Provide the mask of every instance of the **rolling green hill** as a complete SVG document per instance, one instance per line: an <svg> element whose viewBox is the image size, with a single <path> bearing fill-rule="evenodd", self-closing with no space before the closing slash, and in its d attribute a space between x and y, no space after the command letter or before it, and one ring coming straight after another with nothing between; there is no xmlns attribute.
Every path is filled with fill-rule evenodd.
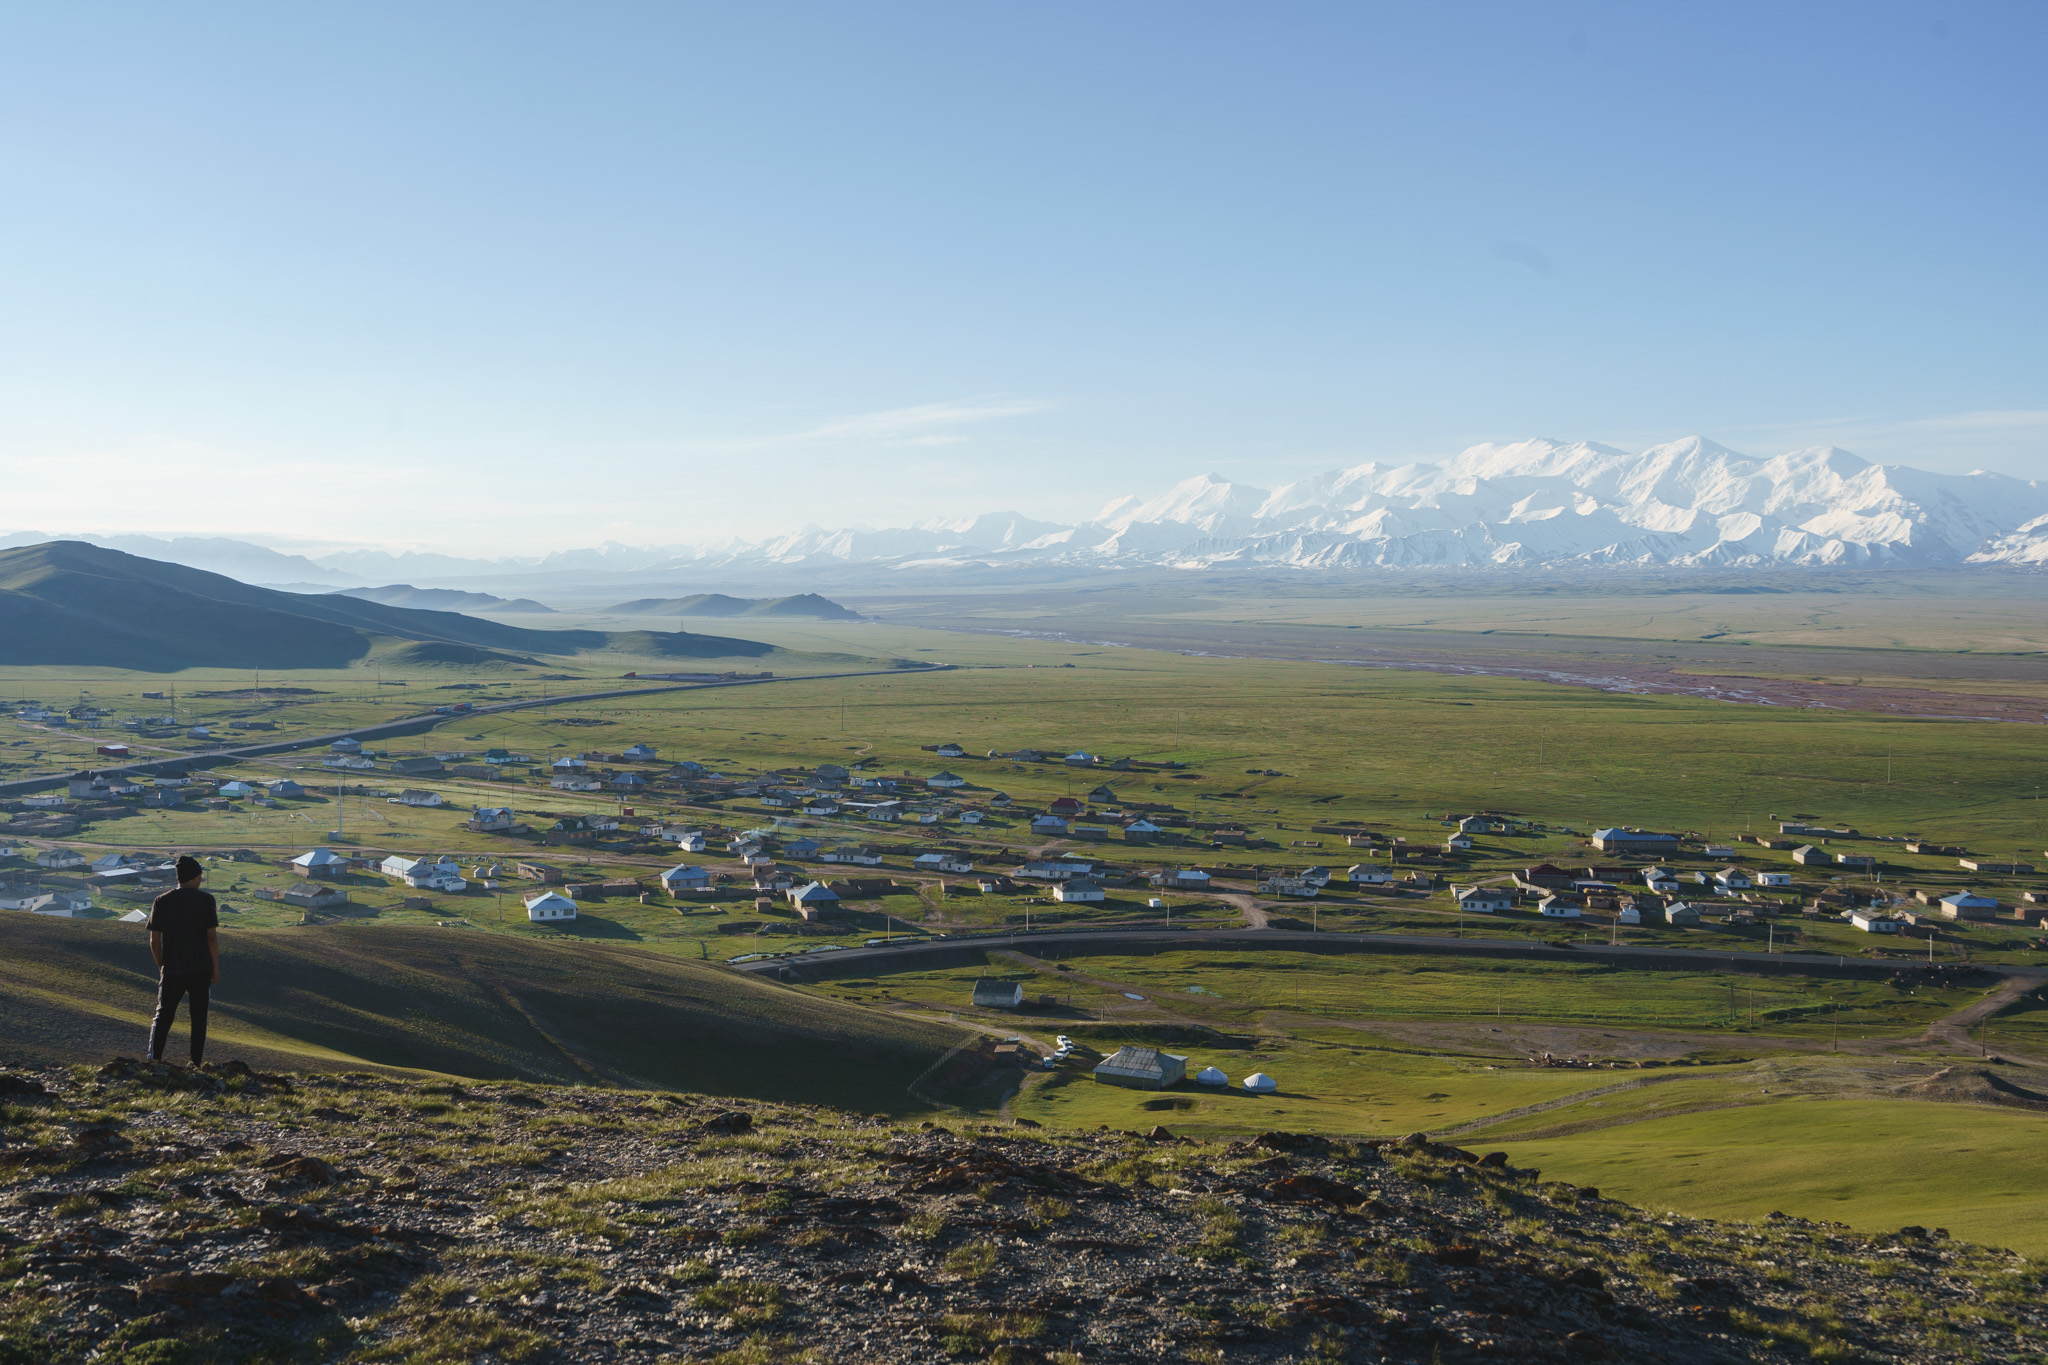
<svg viewBox="0 0 2048 1365"><path fill-rule="evenodd" d="M668 599L646 598L618 604L608 609L611 613L633 615L670 615L720 617L758 616L850 621L862 619L858 613L813 593L774 598L748 599L710 593Z"/></svg>
<svg viewBox="0 0 2048 1365"><path fill-rule="evenodd" d="M222 983L215 993L208 1058L306 1070L382 1066L485 1079L614 1084L840 1104L872 1112L919 1107L905 1088L965 1035L802 994L716 966L658 954L445 929L351 926L224 933ZM36 1066L143 1053L155 975L140 928L116 922L72 922L17 914L6 917L7 951L0 955L0 1016L10 1021L0 1060ZM182 1061L186 1044L182 1023L168 1055Z"/></svg>
<svg viewBox="0 0 2048 1365"><path fill-rule="evenodd" d="M344 667L369 655L378 637L491 652L562 655L613 647L612 636L594 630L543 630L507 625L454 612L391 606L342 594L294 594L248 585L224 576L76 542L58 541L0 551L0 665L78 665L165 671L196 667L284 669ZM767 644L721 637L678 634L659 655L682 657L754 657L771 652Z"/></svg>
<svg viewBox="0 0 2048 1365"><path fill-rule="evenodd" d="M508 599L487 593L447 589L419 588L409 584L394 584L378 587L362 587L336 590L332 595L347 596L384 605L417 609L463 611L490 610L513 612L553 614L552 608L528 598Z"/></svg>

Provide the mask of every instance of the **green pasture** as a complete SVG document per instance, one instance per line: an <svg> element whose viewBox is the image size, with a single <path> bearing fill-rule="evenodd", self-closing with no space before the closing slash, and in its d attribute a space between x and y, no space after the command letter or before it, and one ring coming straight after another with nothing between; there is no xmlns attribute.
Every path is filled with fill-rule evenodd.
<svg viewBox="0 0 2048 1365"><path fill-rule="evenodd" d="M2037 654L2048 649L2048 594L2036 576L2023 574L1829 570L1823 579L1809 572L1744 571L1726 576L1691 569L1680 573L1545 575L1506 582L1399 575L1374 577L1365 591L1282 577L1141 583L1085 593L878 594L861 605L900 625L969 615L996 628L1066 630L1115 638L1115 626L1128 622L1338 630L1355 628L1680 642L1732 638L1768 645L1866 650Z"/></svg>
<svg viewBox="0 0 2048 1365"><path fill-rule="evenodd" d="M1640 970L1600 964L1553 964L1399 953L1310 953L1269 949L1160 952L1152 955L1080 954L1048 948L1040 951L1049 968L1028 973L1007 954L993 956L987 967L882 975L858 989L829 982L822 989L933 1003L961 1002L979 975L1028 978L1027 993L1056 992L1090 1000L1107 999L1122 1014L1136 1007L1122 992L1144 995L1144 1011L1231 1027L1258 1024L1314 1028L1313 1019L1455 1021L1724 1032L1732 1039L1769 1036L1860 1039L1914 1036L1932 1022L1980 998L1981 989L1919 987L1797 976L1749 977L1704 972Z"/></svg>
<svg viewBox="0 0 2048 1365"><path fill-rule="evenodd" d="M1846 1223L1868 1232L1906 1225L1943 1226L1960 1238L2009 1247L2036 1258L2048 1253L2048 1195L2038 1178L2042 1145L2048 1141L2048 1115L1976 1105L1876 1099L1793 1099L1630 1122L1564 1137L1485 1141L1507 1148L1511 1161L1639 1205L1731 1219L1758 1220L1774 1210Z"/></svg>
<svg viewBox="0 0 2048 1365"><path fill-rule="evenodd" d="M1033 1076L1011 1106L1011 1112L1055 1127L1140 1129L1163 1123L1178 1134L1209 1137L1237 1136L1272 1128L1329 1134L1390 1136L1450 1127L1510 1108L1559 1100L1612 1082L1618 1073L1537 1069L1480 1058L1437 1055L1379 1045L1367 1039L1310 1032L1285 1037L1225 1035L1214 1039L1133 1023L1108 1029L1080 1024L1063 1031L1104 1053L1126 1042L1161 1046L1188 1059L1189 1076L1212 1064L1226 1073L1232 1084L1217 1088L1188 1084L1166 1092L1129 1090L1094 1082L1089 1062L1076 1059L1056 1072ZM1239 1086L1255 1070L1273 1076L1281 1087L1275 1095L1253 1096Z"/></svg>
<svg viewBox="0 0 2048 1365"><path fill-rule="evenodd" d="M0 668L0 700L34 699L61 711L84 702L114 711L96 725L77 723L63 727L0 721L0 780L47 771L100 765L95 748L110 741L128 744L136 759L178 757L228 745L261 743L382 723L462 700L484 705L545 698L554 693L645 686L623 676L629 672L773 672L782 677L892 666L893 660L834 651L815 654L780 648L741 657L680 659L614 649L536 658L531 664L437 664L413 657L418 647L393 643L347 668L255 671L204 669L156 675L120 669L54 666ZM450 738L460 732L460 718L431 734L392 741L394 746L462 747ZM120 723L139 716L172 717L177 726L167 733L137 734ZM272 729L235 730L235 720L260 722ZM212 737L194 740L186 732L195 725L209 728Z"/></svg>
<svg viewBox="0 0 2048 1365"><path fill-rule="evenodd" d="M774 624L764 631L807 648L963 660L962 671L688 692L456 721L415 742L423 747L505 746L540 753L651 742L669 759L688 757L739 769L863 757L878 771L927 774L941 765L917 746L955 738L973 753L1026 746L1187 761L1188 773L1116 775L977 759L950 763L978 788L1036 797L1085 792L1106 778L1128 800L1162 800L1303 839L1312 820L1357 818L1438 843L1442 813L1501 808L1580 833L1617 820L1725 836L1769 828L1772 814L1851 823L1870 833L1921 834L2008 855L2048 848L2048 804L2038 802L2036 777L2048 738L2036 727L1745 706L1683 698L1622 696L1515 680L1366 671L1323 664L1204 658L875 626ZM394 703L350 669L343 694L322 702L324 727L358 708L381 717L461 695L439 681ZM1937 874L1942 868L1879 849L1903 873ZM1290 861L1347 857L1340 842L1286 855ZM1549 840L1514 841L1498 853L1551 854ZM28 694L63 699L55 679L41 678ZM538 695L541 684L523 682L483 693ZM321 685L322 676L265 678L270 685ZM563 727L570 714L596 725ZM30 747L59 742L39 732Z"/></svg>
<svg viewBox="0 0 2048 1365"><path fill-rule="evenodd" d="M1773 831L1772 815L1851 823L1869 833L1920 834L2011 857L2048 844L2048 805L2037 802L2035 776L2048 738L2033 726L1908 721L1848 713L1797 712L1677 698L1617 696L1508 680L1365 672L1325 665L1201 658L895 630L872 646L918 656L910 638L940 639L976 666L944 674L854 679L593 703L576 714L609 724L569 731L532 712L481 719L463 731L531 752L647 741L664 753L740 770L858 757L878 772L922 776L948 765L969 779L968 799L1000 790L1027 801L1082 794L1106 780L1123 800L1168 802L1203 818L1242 821L1280 846L1244 856L1266 866L1355 860L1339 838L1313 835L1307 824L1352 818L1431 847L1442 840L1446 812L1510 810L1549 826L1534 839L1496 840L1468 865L1474 874L1558 856L1588 861L1581 837L1598 825L1624 821L1731 838L1747 830ZM1117 774L973 758L941 764L917 746L953 738L975 753L1031 747L1186 761L1185 772ZM1878 853L1892 879L1942 885L2010 883L1864 842L1852 851ZM1741 862L1790 870L1789 856L1748 848ZM777 627L813 637L886 627ZM1803 884L1826 884L1834 871L1799 869ZM1139 856L1167 861L1183 855L1157 848Z"/></svg>

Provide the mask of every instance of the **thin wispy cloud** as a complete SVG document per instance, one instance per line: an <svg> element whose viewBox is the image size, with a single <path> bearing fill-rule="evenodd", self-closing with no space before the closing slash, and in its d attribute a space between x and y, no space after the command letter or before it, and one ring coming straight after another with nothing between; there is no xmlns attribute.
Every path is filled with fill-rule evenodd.
<svg viewBox="0 0 2048 1365"><path fill-rule="evenodd" d="M1026 416L1045 410L1050 405L1042 400L991 397L948 401L890 409L835 420L785 438L798 441L859 440L924 444L948 443L961 439L947 429Z"/></svg>

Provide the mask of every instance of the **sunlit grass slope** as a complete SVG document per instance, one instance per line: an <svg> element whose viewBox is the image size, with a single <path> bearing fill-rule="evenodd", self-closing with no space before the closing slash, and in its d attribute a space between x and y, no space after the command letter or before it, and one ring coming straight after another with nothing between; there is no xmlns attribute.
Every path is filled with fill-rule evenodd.
<svg viewBox="0 0 2048 1365"><path fill-rule="evenodd" d="M915 1107L905 1087L962 1038L950 1028L891 1018L681 958L567 942L541 943L466 930L362 926L230 934L215 1002L210 1059L242 1056L264 1064L306 1066L373 1064L475 1077L574 1083L588 1081L841 1104L872 1111ZM151 962L137 926L8 916L0 966L0 1016L8 1021L0 1056L15 1062L95 1061L142 1052L154 988ZM181 1026L169 1055L181 1058L185 1044Z"/></svg>
<svg viewBox="0 0 2048 1365"><path fill-rule="evenodd" d="M1571 1180L1639 1205L1676 1208L1697 1215L1754 1221L1775 1210L1844 1222L1863 1230L1895 1229L1903 1225L1944 1226L1959 1237L2011 1247L2033 1257L2048 1252L2048 1193L2038 1180L2040 1153L2048 1138L2048 1115L1982 1106L1900 1100L1796 1100L1653 1119L1559 1138L1501 1142L1516 1165L1540 1167L1547 1178Z"/></svg>

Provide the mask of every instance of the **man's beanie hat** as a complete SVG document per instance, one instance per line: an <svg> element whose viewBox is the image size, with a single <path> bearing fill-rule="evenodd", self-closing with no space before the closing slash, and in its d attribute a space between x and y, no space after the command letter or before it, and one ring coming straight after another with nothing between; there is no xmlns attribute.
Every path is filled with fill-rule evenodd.
<svg viewBox="0 0 2048 1365"><path fill-rule="evenodd" d="M182 882L191 880L202 875L202 865L194 858L188 855L183 855L176 860L175 867L177 879Z"/></svg>

